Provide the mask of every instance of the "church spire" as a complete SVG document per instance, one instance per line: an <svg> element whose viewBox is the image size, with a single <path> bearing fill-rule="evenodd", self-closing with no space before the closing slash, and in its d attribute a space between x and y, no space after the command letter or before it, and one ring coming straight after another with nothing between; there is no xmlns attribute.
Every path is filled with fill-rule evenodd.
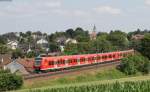
<svg viewBox="0 0 150 92"><path fill-rule="evenodd" d="M96 26L94 24L93 31L94 32L96 32Z"/></svg>
<svg viewBox="0 0 150 92"><path fill-rule="evenodd" d="M90 35L90 39L93 40L97 39L96 38L96 34L97 36L96 31L96 26L94 25L92 32Z"/></svg>

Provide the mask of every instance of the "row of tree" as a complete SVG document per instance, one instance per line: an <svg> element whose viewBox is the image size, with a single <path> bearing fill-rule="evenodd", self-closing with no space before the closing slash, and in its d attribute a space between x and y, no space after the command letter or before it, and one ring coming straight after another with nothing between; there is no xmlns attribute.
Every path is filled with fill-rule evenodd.
<svg viewBox="0 0 150 92"><path fill-rule="evenodd" d="M5 34L1 36L0 37L0 52L1 54L6 53L9 51L12 51L10 52L20 56L25 55L29 57L33 57L34 56L38 54L36 53L47 53L44 50L36 45L36 40L37 42L38 38L35 39L33 36L34 33L40 37L44 36L45 39L48 40L49 44L48 43L49 52L60 52L61 50L60 46L62 45L65 47L64 50L64 54L76 54L95 53L106 52L118 50L123 50L133 48L139 51L148 56L150 54L147 52L147 48L145 51L145 46L143 46L149 44L149 36L146 36L145 39L141 40L134 40L133 41L132 36L137 34L144 35L150 33L150 31L148 30L141 31L140 29L135 30L137 31L127 33L123 32L120 30L115 30L108 33L104 32L98 32L96 36L97 36L95 40L90 40L90 35L88 30L85 30L79 27L74 30L75 29L67 29L66 31L62 32L56 32L49 35L45 33L41 33L40 31L36 32L27 31L26 33L21 32L19 33L19 37L14 34L13 32ZM23 53L22 48L17 49L14 51L11 50L7 48L7 39L17 39L21 45L28 48L30 43L32 49L31 53ZM66 44L62 40L66 39L69 38L77 40L78 44L74 44L70 43ZM60 39L60 41L59 42L56 40Z"/></svg>
<svg viewBox="0 0 150 92"><path fill-rule="evenodd" d="M129 48L129 40L127 38L127 34L118 30L114 31L109 32L111 33L107 33L99 32L97 35L97 39L93 40L86 41L77 43L78 44L67 44L65 47L65 53L70 54L80 54L85 53L83 54L88 53L95 53L108 52L118 50L124 50Z"/></svg>

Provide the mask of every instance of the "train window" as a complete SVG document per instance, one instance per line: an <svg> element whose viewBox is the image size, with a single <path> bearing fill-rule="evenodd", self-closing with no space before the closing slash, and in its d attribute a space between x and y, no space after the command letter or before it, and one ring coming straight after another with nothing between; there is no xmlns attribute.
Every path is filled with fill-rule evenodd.
<svg viewBox="0 0 150 92"><path fill-rule="evenodd" d="M58 64L65 64L64 60L58 60Z"/></svg>
<svg viewBox="0 0 150 92"><path fill-rule="evenodd" d="M69 59L68 62L69 64L73 62Z"/></svg>
<svg viewBox="0 0 150 92"><path fill-rule="evenodd" d="M95 60L94 56L93 58L92 56L92 60Z"/></svg>
<svg viewBox="0 0 150 92"><path fill-rule="evenodd" d="M101 58L101 56L99 56L98 55L97 60L100 60Z"/></svg>
<svg viewBox="0 0 150 92"><path fill-rule="evenodd" d="M107 56L106 55L101 57L104 59L107 59Z"/></svg>
<svg viewBox="0 0 150 92"><path fill-rule="evenodd" d="M49 61L49 65L51 66L54 65L54 61Z"/></svg>
<svg viewBox="0 0 150 92"><path fill-rule="evenodd" d="M66 61L62 60L62 64L65 64L65 62Z"/></svg>
<svg viewBox="0 0 150 92"><path fill-rule="evenodd" d="M73 62L77 62L77 59L74 59Z"/></svg>
<svg viewBox="0 0 150 92"><path fill-rule="evenodd" d="M112 55L109 55L109 58L112 58Z"/></svg>
<svg viewBox="0 0 150 92"><path fill-rule="evenodd" d="M89 62L91 59L92 58L88 58Z"/></svg>
<svg viewBox="0 0 150 92"><path fill-rule="evenodd" d="M113 58L115 58L115 54L114 53Z"/></svg>
<svg viewBox="0 0 150 92"><path fill-rule="evenodd" d="M85 62L85 58L81 58L81 61L84 62Z"/></svg>

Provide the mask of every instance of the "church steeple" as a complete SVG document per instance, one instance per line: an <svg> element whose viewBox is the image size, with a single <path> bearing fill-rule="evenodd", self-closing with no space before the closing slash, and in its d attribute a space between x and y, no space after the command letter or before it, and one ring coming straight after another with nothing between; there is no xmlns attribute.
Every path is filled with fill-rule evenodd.
<svg viewBox="0 0 150 92"><path fill-rule="evenodd" d="M94 32L96 32L96 26L94 24L93 31Z"/></svg>
<svg viewBox="0 0 150 92"><path fill-rule="evenodd" d="M90 35L90 39L93 40L95 40L97 35L96 32L96 26L94 25L92 32Z"/></svg>

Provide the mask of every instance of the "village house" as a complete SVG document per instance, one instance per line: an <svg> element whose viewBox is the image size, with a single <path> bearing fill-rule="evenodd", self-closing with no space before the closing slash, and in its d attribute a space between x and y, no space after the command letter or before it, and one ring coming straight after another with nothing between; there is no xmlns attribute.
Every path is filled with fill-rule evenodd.
<svg viewBox="0 0 150 92"><path fill-rule="evenodd" d="M14 40L15 41L8 41L7 46L9 48L13 49L13 50L17 49L18 45L18 41Z"/></svg>

